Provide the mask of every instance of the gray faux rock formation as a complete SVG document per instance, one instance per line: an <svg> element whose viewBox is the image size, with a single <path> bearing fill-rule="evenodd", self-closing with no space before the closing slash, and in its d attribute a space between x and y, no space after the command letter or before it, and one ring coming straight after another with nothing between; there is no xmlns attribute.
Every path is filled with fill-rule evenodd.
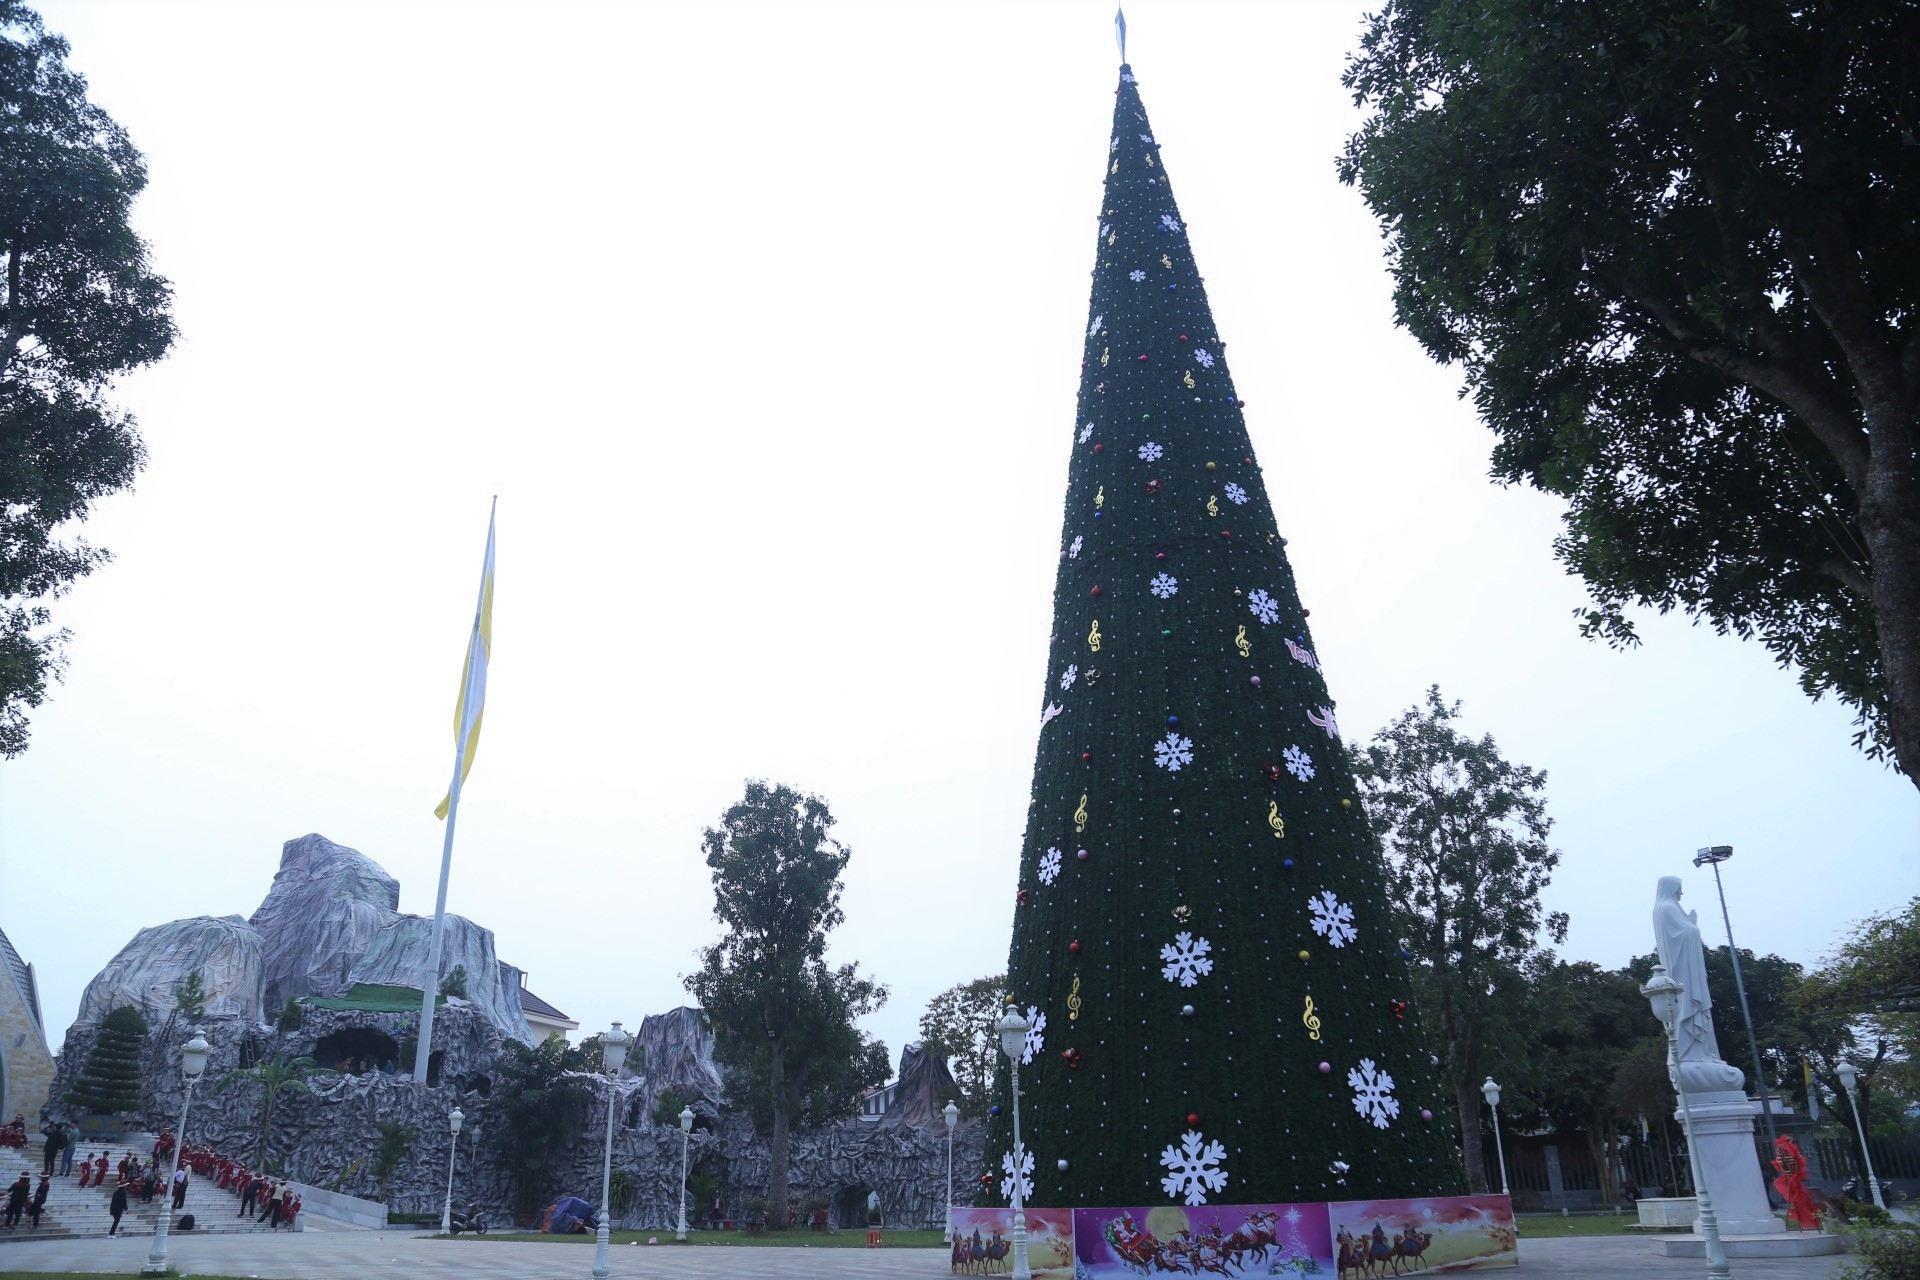
<svg viewBox="0 0 1920 1280"><path fill-rule="evenodd" d="M500 1033L531 1044L535 1039L519 1003L518 971L497 961L493 933L458 915L447 914L437 983L458 966L465 968L467 999L491 1020ZM393 919L374 935L348 975L348 985L360 983L419 987L431 950L432 919L406 914Z"/></svg>
<svg viewBox="0 0 1920 1280"><path fill-rule="evenodd" d="M883 1117L883 1123L945 1128L943 1109L949 1101L958 1101L959 1090L944 1060L935 1055L924 1052L921 1043L907 1043L902 1052L899 1073L892 1101Z"/></svg>
<svg viewBox="0 0 1920 1280"><path fill-rule="evenodd" d="M712 1059L713 1037L699 1008L682 1006L663 1014L645 1016L638 1033L635 1059L644 1075L643 1110L650 1115L662 1093L671 1090L687 1098L706 1102L716 1112L723 1097L722 1079Z"/></svg>
<svg viewBox="0 0 1920 1280"><path fill-rule="evenodd" d="M249 920L265 945L265 1004L276 1009L288 996L341 994L349 985L349 975L377 934L396 919L400 884L369 857L314 833L284 843L280 863L268 895Z"/></svg>
<svg viewBox="0 0 1920 1280"><path fill-rule="evenodd" d="M77 1017L79 1023L95 1024L114 1008L128 1004L141 1010L151 1023L162 1022L175 1006L175 993L193 970L201 974L207 1016L236 1016L257 1020L261 1011L263 953L260 938L241 916L200 916L142 929L86 986Z"/></svg>

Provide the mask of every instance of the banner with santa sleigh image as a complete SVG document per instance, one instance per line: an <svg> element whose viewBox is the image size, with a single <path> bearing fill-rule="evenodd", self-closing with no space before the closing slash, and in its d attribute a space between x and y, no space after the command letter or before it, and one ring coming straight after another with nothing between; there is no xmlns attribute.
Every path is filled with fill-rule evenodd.
<svg viewBox="0 0 1920 1280"><path fill-rule="evenodd" d="M1228 1277L1310 1275L1339 1280L1422 1271L1457 1271L1517 1264L1517 1239L1509 1197L1490 1195L1389 1200L1246 1205L1148 1206L1072 1210L1028 1209L1029 1259L1033 1275L1076 1280L1130 1280L1166 1273ZM1012 1210L1002 1207L955 1209L951 1270L958 1274L991 1274L1011 1271Z"/></svg>

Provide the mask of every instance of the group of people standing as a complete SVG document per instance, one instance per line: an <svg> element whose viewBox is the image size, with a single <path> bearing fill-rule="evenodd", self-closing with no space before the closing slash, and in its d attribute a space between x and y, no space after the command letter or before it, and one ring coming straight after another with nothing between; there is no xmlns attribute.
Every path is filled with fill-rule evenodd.
<svg viewBox="0 0 1920 1280"><path fill-rule="evenodd" d="M192 1176L209 1177L219 1189L231 1191L241 1201L237 1216L264 1219L273 1228L294 1227L302 1202L287 1180L256 1171L205 1146L185 1145L167 1186L177 1138L171 1128L160 1133L148 1158L128 1152L111 1172L106 1150L79 1161L79 1187L107 1187L110 1173L116 1174L109 1209L112 1221L108 1235L115 1236L133 1197L150 1204L156 1196L170 1193L171 1211L183 1210ZM42 1128L47 1141L38 1187L27 1170L8 1188L4 1224L6 1230L16 1229L23 1217L37 1230L48 1198L53 1176L69 1177L73 1164L73 1136L63 1124L50 1124ZM0 1129L0 1136L19 1135L21 1140L0 1145L25 1147L24 1120L20 1117Z"/></svg>

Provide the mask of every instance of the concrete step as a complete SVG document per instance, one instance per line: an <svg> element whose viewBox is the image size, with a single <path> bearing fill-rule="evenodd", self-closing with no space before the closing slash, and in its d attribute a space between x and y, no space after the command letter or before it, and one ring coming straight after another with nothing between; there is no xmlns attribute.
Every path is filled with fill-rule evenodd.
<svg viewBox="0 0 1920 1280"><path fill-rule="evenodd" d="M53 1178L39 1229L32 1228L26 1220L12 1232L0 1228L0 1241L106 1236L112 1224L110 1207L119 1161L130 1153L143 1157L151 1153L152 1138L132 1135L133 1142L106 1146L109 1165L106 1184L80 1188L77 1171L67 1178ZM264 1215L251 1219L238 1216L240 1200L238 1193L217 1188L210 1179L196 1177L190 1181L183 1212L196 1216L195 1234L263 1233L269 1230ZM133 1196L121 1221L120 1234L152 1234L161 1211L170 1207L170 1195L163 1190L149 1203ZM103 1148L97 1146L84 1150L89 1159ZM37 1187L38 1173L35 1167L32 1174ZM0 1162L0 1177L7 1167Z"/></svg>

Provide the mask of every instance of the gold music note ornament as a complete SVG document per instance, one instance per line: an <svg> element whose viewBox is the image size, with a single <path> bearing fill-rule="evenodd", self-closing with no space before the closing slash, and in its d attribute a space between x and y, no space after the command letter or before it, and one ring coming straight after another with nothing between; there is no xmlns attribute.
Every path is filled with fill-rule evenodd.
<svg viewBox="0 0 1920 1280"><path fill-rule="evenodd" d="M1091 652L1100 652L1103 637L1100 632L1098 620L1094 620L1087 637Z"/></svg>
<svg viewBox="0 0 1920 1280"><path fill-rule="evenodd" d="M1283 838L1285 833L1284 820L1280 817L1277 807L1277 801L1270 801L1269 812L1267 819L1268 824L1272 829L1276 838Z"/></svg>
<svg viewBox="0 0 1920 1280"><path fill-rule="evenodd" d="M1078 806L1074 814L1076 833L1084 832L1089 817L1087 809L1088 795L1083 793Z"/></svg>
<svg viewBox="0 0 1920 1280"><path fill-rule="evenodd" d="M1305 999L1305 1009L1302 1021L1307 1029L1310 1040L1321 1041L1321 1020L1317 1015L1313 998L1309 995Z"/></svg>
<svg viewBox="0 0 1920 1280"><path fill-rule="evenodd" d="M1210 495L1206 505L1206 511L1209 516L1217 516L1219 512L1217 504L1217 497Z"/></svg>
<svg viewBox="0 0 1920 1280"><path fill-rule="evenodd" d="M1250 657L1251 645L1247 637L1245 625L1238 626L1234 643L1240 654L1244 658Z"/></svg>
<svg viewBox="0 0 1920 1280"><path fill-rule="evenodd" d="M1069 1010L1069 1020L1074 1021L1078 1019L1083 1002L1079 993L1081 981L1077 975L1072 982L1072 987L1067 1002Z"/></svg>

